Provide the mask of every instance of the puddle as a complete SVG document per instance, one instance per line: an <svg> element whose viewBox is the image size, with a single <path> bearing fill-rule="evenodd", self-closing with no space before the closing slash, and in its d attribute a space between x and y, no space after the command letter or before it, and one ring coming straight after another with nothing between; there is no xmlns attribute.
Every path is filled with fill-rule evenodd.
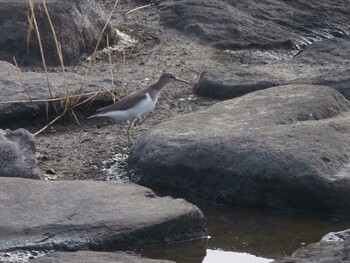
<svg viewBox="0 0 350 263"><path fill-rule="evenodd" d="M195 204L202 210L207 220L208 234L212 237L207 240L195 241L167 246L161 247L147 248L137 251L141 256L157 259L164 259L176 261L178 263L199 263L230 262L265 263L277 258L291 255L294 251L307 244L318 242L325 234L335 231L339 231L350 228L350 219L338 218L331 218L313 215L291 215L274 213L254 210L241 209L204 204Z"/></svg>
<svg viewBox="0 0 350 263"><path fill-rule="evenodd" d="M234 208L194 202L203 212L207 220L208 235L212 238L181 243L159 247L142 248L133 252L145 257L156 259L172 260L178 263L195 263L234 262L265 263L277 258L291 255L294 251L307 244L318 242L323 236L330 232L334 232L344 230L350 228L350 219L325 217L320 215L298 215L267 212L256 210ZM105 162L103 171L107 174L106 180L121 183L128 183L135 180L127 169L127 161L128 155L124 154L116 154L113 158Z"/></svg>
<svg viewBox="0 0 350 263"><path fill-rule="evenodd" d="M218 262L223 263L235 262L244 263L267 263L272 261L277 258L291 255L294 251L303 246L308 244L318 242L326 233L339 231L350 228L350 219L340 218L331 218L312 215L290 215L259 211L226 207L197 203L196 205L202 210L207 220L208 233L211 238L184 242L163 246L157 246L138 249L132 252L144 257L155 259L171 260L180 263L214 263ZM53 251L16 251L12 252L0 252L0 262L8 263L21 262L26 262L30 259L42 256L47 253L52 253ZM115 164L126 156L119 156Z"/></svg>

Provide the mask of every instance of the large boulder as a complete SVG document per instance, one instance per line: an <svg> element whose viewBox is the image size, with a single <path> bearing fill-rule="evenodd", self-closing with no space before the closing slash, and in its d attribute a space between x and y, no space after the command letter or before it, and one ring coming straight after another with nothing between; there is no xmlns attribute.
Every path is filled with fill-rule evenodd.
<svg viewBox="0 0 350 263"><path fill-rule="evenodd" d="M123 185L114 183L91 181L48 181L26 180L19 178L0 178L0 210L5 212L0 213L0 251L17 250L46 250L50 249L59 250L115 249L136 246L144 246L168 243L195 238L201 238L206 235L205 220L203 215L198 208L182 199L175 199L168 197L158 197L149 189L135 185Z"/></svg>
<svg viewBox="0 0 350 263"><path fill-rule="evenodd" d="M305 1L297 0L292 3L288 0L279 1L263 0L265 1L243 0L236 1L224 0L219 1L215 0L170 0L161 3L161 20L164 25L175 28L181 32L197 38L202 42L211 44L224 49L236 50L249 48L253 49L296 50L320 40L335 37L345 37L349 35L348 26L348 19L350 12L346 5L338 4L328 0L311 0L305 5Z"/></svg>
<svg viewBox="0 0 350 263"><path fill-rule="evenodd" d="M0 130L0 177L19 177L35 179L40 179L41 175L39 170L37 166L35 155L36 151L34 136L30 133L24 129L19 129L14 131L8 130Z"/></svg>
<svg viewBox="0 0 350 263"><path fill-rule="evenodd" d="M48 10L59 42L61 46L65 64L71 64L79 61L82 53L91 53L94 49L97 43L98 38L106 22L106 20L101 10L94 0L46 0ZM20 0L14 1L0 0L0 60L13 61L13 56L15 56L18 62L23 65L29 65L41 63L40 50L36 35L35 28L29 36L30 38L28 43L28 15L30 15L28 0ZM58 64L59 62L54 39L48 19L41 2L34 1L36 18L39 27L42 45L43 47L47 64ZM109 35L111 42L116 33L111 26L108 26L105 33ZM104 37L101 44L107 43Z"/></svg>
<svg viewBox="0 0 350 263"><path fill-rule="evenodd" d="M253 67L241 67L234 71L227 69L212 69L202 72L194 90L195 94L216 99L228 99L238 97L255 91L272 87L281 84L283 80L279 79L278 76L274 76L275 71L271 72L260 72Z"/></svg>
<svg viewBox="0 0 350 263"><path fill-rule="evenodd" d="M310 1L306 4L301 0L291 2L287 0L277 1L266 0L262 1L244 0L233 1L225 0L215 1L185 0L162 1L159 6L161 22L166 26L171 27L203 43L219 48L211 57L220 61L222 67L208 64L196 88L197 94L218 99L228 99L243 95L254 91L279 85L298 84L313 84L329 86L335 88L348 99L350 98L350 71L347 65L350 57L350 47L348 21L350 14L350 9L342 4L335 4L331 0Z"/></svg>
<svg viewBox="0 0 350 263"><path fill-rule="evenodd" d="M24 87L18 74L15 66L5 61L0 61L0 128L6 128L11 124L17 124L26 121L30 121L36 118L45 118L47 111L47 107L49 104L49 115L54 114L56 117L57 113L54 110L52 102L47 103L47 100L51 98L65 98L67 91L64 79L61 73L53 72L48 72L49 86L47 82L45 73L28 71L22 73L25 85ZM110 74L106 73L92 73L87 76L84 83L82 75L74 72L67 72L66 75L68 83L69 93L72 95L82 93L81 87L85 93L96 92L102 88L100 87L111 88ZM111 96L102 96L97 97L97 103L112 103ZM55 102L56 108L60 109L63 100L59 100ZM34 103L31 102L25 89L26 88L30 96ZM117 79L114 83L120 83ZM81 99L87 99L83 95Z"/></svg>
<svg viewBox="0 0 350 263"><path fill-rule="evenodd" d="M254 91L279 85L296 84L316 84L329 86L336 89L348 99L350 99L350 70L347 64L350 58L350 41L347 39L331 39L318 42L308 47L302 52L293 58L285 61L276 61L272 63L256 65L232 65L221 68L208 68L206 72L203 72L196 86L195 93L199 95L219 99L228 99L237 97Z"/></svg>
<svg viewBox="0 0 350 263"><path fill-rule="evenodd" d="M129 160L129 164L141 178L139 182L152 188L193 195L216 203L244 207L285 210L302 210L334 214L343 214L350 215L350 171L349 167L350 145L350 125L349 102L339 93L330 87L307 85L291 85L275 87L254 92L238 98L218 103L204 110L179 117L158 126L141 136L132 147Z"/></svg>

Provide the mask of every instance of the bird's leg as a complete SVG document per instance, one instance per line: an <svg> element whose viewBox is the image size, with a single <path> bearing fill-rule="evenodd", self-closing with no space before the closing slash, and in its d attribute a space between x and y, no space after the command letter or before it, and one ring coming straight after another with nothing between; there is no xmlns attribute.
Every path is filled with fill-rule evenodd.
<svg viewBox="0 0 350 263"><path fill-rule="evenodd" d="M138 118L136 119L134 124L138 126L139 126L140 122L142 118L141 116L140 118Z"/></svg>
<svg viewBox="0 0 350 263"><path fill-rule="evenodd" d="M127 132L128 146L132 145L131 144L129 132L131 126L131 122L129 120L128 123L129 124L127 130Z"/></svg>
<svg viewBox="0 0 350 263"><path fill-rule="evenodd" d="M136 121L140 119L136 118L131 122L131 128L133 128Z"/></svg>
<svg viewBox="0 0 350 263"><path fill-rule="evenodd" d="M134 126L134 124L137 119L137 118L132 121L130 122L129 120L128 123L129 123L127 131L128 145L130 148L131 144L130 135L129 130L133 128Z"/></svg>

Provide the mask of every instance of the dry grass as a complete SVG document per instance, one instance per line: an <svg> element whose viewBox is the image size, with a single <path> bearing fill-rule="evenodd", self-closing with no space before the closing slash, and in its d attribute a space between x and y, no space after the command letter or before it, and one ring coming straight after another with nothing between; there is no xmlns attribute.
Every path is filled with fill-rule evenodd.
<svg viewBox="0 0 350 263"><path fill-rule="evenodd" d="M16 68L17 72L21 80L22 86L23 86L28 97L32 105L34 110L36 111L36 108L32 98L31 97L31 96L28 90L24 80L23 75L21 71L15 58L14 56L13 58Z"/></svg>
<svg viewBox="0 0 350 263"><path fill-rule="evenodd" d="M114 102L117 98L113 92L105 88L93 93L85 93L84 86L86 83L87 76L91 68L91 64L95 56L105 31L111 19L119 0L116 0L112 10L100 34L93 52L84 73L83 78L78 94L71 94L65 68L61 45L57 38L56 32L54 27L46 4L46 0L29 0L28 27L27 48L29 52L29 43L30 37L33 31L35 31L39 47L42 63L45 73L49 98L41 100L35 100L31 97L24 80L23 75L14 57L14 60L19 77L29 100L24 100L0 102L0 104L25 103L30 102L36 111L35 103L41 102L46 104L46 113L47 121L48 123L49 109L49 104L52 103L57 116L44 127L35 133L34 136L39 134L64 116L69 113L72 115L78 124L80 123L74 111L74 109L84 104L91 103L99 94L108 94ZM65 97L54 98L51 87L45 59L45 55L43 47L39 28L35 12L35 8L43 9L51 29L52 34L54 37L53 41L55 42L56 50L61 68L65 89ZM109 54L109 60L111 67L111 75L112 85L114 84L114 80L111 56ZM109 49L109 39L107 39L107 46ZM60 111L58 110L57 105L60 104Z"/></svg>
<svg viewBox="0 0 350 263"><path fill-rule="evenodd" d="M142 9L147 8L153 5L151 4L146 4L148 5L144 5L133 9L128 11L128 12L125 13L125 15L127 15L131 13Z"/></svg>

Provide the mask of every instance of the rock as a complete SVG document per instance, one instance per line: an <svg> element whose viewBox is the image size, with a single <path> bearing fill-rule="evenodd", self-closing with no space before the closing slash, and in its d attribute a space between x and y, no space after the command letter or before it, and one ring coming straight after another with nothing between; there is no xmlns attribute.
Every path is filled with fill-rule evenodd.
<svg viewBox="0 0 350 263"><path fill-rule="evenodd" d="M57 263L76 262L103 263L103 262L107 263L111 262L136 263L170 263L174 261L163 260L159 260L144 258L137 256L128 254L124 252L102 252L80 251L77 252L57 252L41 257L28 261L35 263Z"/></svg>
<svg viewBox="0 0 350 263"><path fill-rule="evenodd" d="M0 178L0 210L7 213L0 213L0 251L17 250L47 250L51 249L68 251L77 250L117 249L122 247L141 246L170 243L177 241L204 237L206 233L204 216L198 208L182 199L175 199L168 197L156 197L152 191L146 188L132 184L126 185L94 181L46 181L26 180L18 178Z"/></svg>
<svg viewBox="0 0 350 263"><path fill-rule="evenodd" d="M234 206L283 210L299 210L335 214L350 215L349 167L350 145L350 124L349 103L340 93L328 87L307 85L288 85L257 91L235 99L218 103L204 110L179 117L157 126L137 139L131 150L128 164L140 177L140 182L149 187L195 196L217 203Z"/></svg>
<svg viewBox="0 0 350 263"><path fill-rule="evenodd" d="M208 44L220 49L215 57L223 64L222 68L208 66L197 86L196 91L198 95L219 99L228 99L243 95L254 91L279 85L298 84L315 84L333 87L343 94L346 98L350 100L350 71L348 66L350 45L349 37L350 33L347 20L350 15L350 9L327 0L309 2L305 5L304 1L298 0L292 4L288 1L217 1L198 1L194 0L178 1L171 0L160 3L160 16L163 24L198 39L201 43Z"/></svg>
<svg viewBox="0 0 350 263"><path fill-rule="evenodd" d="M299 249L290 257L287 257L273 261L272 263L326 263L345 262L349 262L350 246L350 240L345 242L315 243Z"/></svg>
<svg viewBox="0 0 350 263"><path fill-rule="evenodd" d="M36 149L35 145L34 136L30 133L24 129L19 129L15 131L7 130L0 130L0 177L19 177L35 179L40 179L41 175L37 165L35 157Z"/></svg>
<svg viewBox="0 0 350 263"><path fill-rule="evenodd" d="M326 0L319 1L313 0L306 3L301 0L291 2L285 1L239 1L222 1L211 0L207 1L189 0L183 1L171 0L161 2L161 21L166 26L171 27L196 38L201 42L211 44L222 49L239 50L243 49L278 50L296 50L321 40L335 37L340 38L349 36L348 21L350 14L350 9L341 4L336 4L332 1Z"/></svg>
<svg viewBox="0 0 350 263"><path fill-rule="evenodd" d="M316 84L329 86L339 91L345 98L350 99L350 70L348 66L350 57L350 43L349 39L331 39L318 42L307 48L292 60L292 67L305 68L300 75L296 75L294 80L290 83L295 83Z"/></svg>
<svg viewBox="0 0 350 263"><path fill-rule="evenodd" d="M250 67L245 69L239 69L235 72L225 70L221 69L215 69L208 71L202 73L198 82L195 88L195 93L199 95L216 99L228 99L238 97L246 94L252 92L270 87L277 86L281 81L271 75L264 73L255 72Z"/></svg>
<svg viewBox="0 0 350 263"><path fill-rule="evenodd" d="M32 100L40 100L34 103L35 109L30 101L18 75L15 66L4 61L0 61L0 99L0 128L6 128L11 124L18 124L24 121L29 121L38 118L45 118L47 109L47 105L46 100L51 97L46 78L45 73L39 72L22 72L26 87L30 95ZM68 81L70 94L81 94L80 88L83 86L84 92L95 92L99 91L101 87L111 87L110 76L107 76L108 72L104 74L98 73L97 75L93 73L88 76L84 83L82 75L72 72L67 72L66 75ZM49 72L48 76L50 83L50 89L53 98L66 97L66 89L63 77L61 73L53 72ZM49 115L57 115L51 103L49 103ZM99 103L108 101L106 95L98 98ZM60 109L61 104L59 100L55 106ZM27 102L20 102L22 101L29 101Z"/></svg>
<svg viewBox="0 0 350 263"><path fill-rule="evenodd" d="M59 43L60 42L65 65L78 62L82 53L90 54L94 49L101 31L107 21L104 18L101 10L94 0L80 0L70 1L46 0L47 6ZM27 0L22 0L12 1L0 0L0 60L4 60L13 62L13 55L21 65L26 65L41 64L41 56L36 34L34 29L30 35L29 48L29 56L27 51L28 25L29 4ZM55 65L59 64L55 43L49 23L43 7L41 3L35 3L35 10L36 17L39 28L42 44L47 64ZM115 36L115 32L111 26L108 26L105 33L109 35L111 41ZM103 38L101 45L105 45L107 39Z"/></svg>
<svg viewBox="0 0 350 263"><path fill-rule="evenodd" d="M347 262L350 260L350 239L349 230L344 231L339 231L341 232L327 234L320 242L308 245L299 249L295 252L289 257L287 257L273 261L272 263L324 263ZM346 234L346 238L341 240L335 241L329 236L340 236L344 237L345 232Z"/></svg>
<svg viewBox="0 0 350 263"><path fill-rule="evenodd" d="M350 40L331 39L318 42L308 47L297 56L286 61L278 61L273 63L258 65L251 65L247 66L243 65L211 69L203 73L195 89L195 93L199 95L219 99L228 99L237 97L254 91L279 85L296 84L316 84L329 86L336 89L348 99L350 99L350 71L347 65L350 55L346 50L350 50Z"/></svg>
<svg viewBox="0 0 350 263"><path fill-rule="evenodd" d="M349 48L350 44L348 38L343 39L333 38L331 39L327 39L320 41L316 42L313 44L308 46L296 55L291 61L297 64L306 64L314 66L320 66L324 67L330 64L335 65L341 65L345 66L345 65L349 64L348 60L350 57L350 52Z"/></svg>
<svg viewBox="0 0 350 263"><path fill-rule="evenodd" d="M47 254L49 252L47 251L45 252L41 251L37 251L33 250L29 251L24 251L19 250L19 251L4 252L0 252L0 262L3 263L9 263L26 262L30 259L34 259L34 258L43 256Z"/></svg>
<svg viewBox="0 0 350 263"><path fill-rule="evenodd" d="M350 241L350 229L348 229L343 231L333 232L329 233L322 238L321 241L328 242L338 241L338 242L342 241L346 241L346 240Z"/></svg>

